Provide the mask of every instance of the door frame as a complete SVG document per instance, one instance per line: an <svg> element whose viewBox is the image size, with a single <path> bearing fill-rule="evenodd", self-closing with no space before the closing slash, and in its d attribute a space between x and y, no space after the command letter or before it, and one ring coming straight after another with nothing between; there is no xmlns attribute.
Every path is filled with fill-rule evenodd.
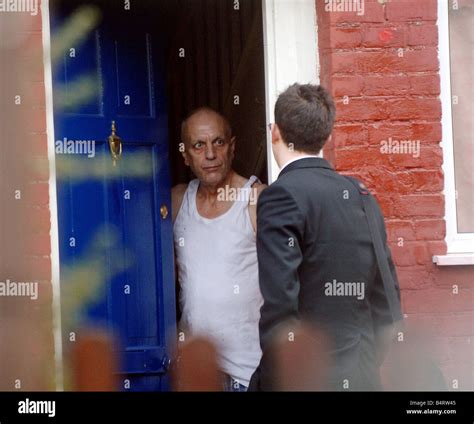
<svg viewBox="0 0 474 424"><path fill-rule="evenodd" d="M318 35L316 15L316 0L262 0L263 11L266 103L266 115L267 123L274 123L274 106L279 94L294 82L319 84L320 68L318 50ZM272 154L271 141L271 134L267 131L267 149L268 181L270 185L278 176L279 168ZM286 54L278 55L280 51Z"/></svg>
<svg viewBox="0 0 474 424"><path fill-rule="evenodd" d="M49 0L41 0L43 61L45 92L46 122L46 130L48 153L49 175L49 205L51 221L51 230L50 234L51 246L51 265L52 287L53 330L55 359L55 382L57 391L64 391L63 358L61 315L60 282L59 226L58 219L56 171L55 139L54 120L53 91L52 62L51 59L51 41Z"/></svg>
<svg viewBox="0 0 474 424"><path fill-rule="evenodd" d="M294 82L318 84L320 71L318 51L318 36L316 14L316 0L262 0L263 18L266 107L266 123L274 122L274 105L280 92ZM51 216L51 252L53 307L53 328L55 356L56 390L63 391L63 352L61 328L60 271L59 238L56 175L53 91L51 56L50 9L48 0L43 0L41 4L42 12L42 33L46 112L49 171L49 205ZM270 184L278 178L279 168L273 157L271 145L271 134L267 132L267 148L268 180ZM284 55L277 55L280 51L288 53ZM289 54L292 60L287 60Z"/></svg>

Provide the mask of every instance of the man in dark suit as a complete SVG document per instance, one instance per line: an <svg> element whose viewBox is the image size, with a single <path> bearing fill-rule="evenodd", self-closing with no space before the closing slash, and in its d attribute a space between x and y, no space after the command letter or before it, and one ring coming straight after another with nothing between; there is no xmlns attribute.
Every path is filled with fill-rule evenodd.
<svg viewBox="0 0 474 424"><path fill-rule="evenodd" d="M277 180L260 195L257 212L257 244L260 286L264 301L261 311L260 336L263 357L250 383L250 390L278 390L279 385L275 378L275 366L272 350L273 343L284 328L289 334L302 322L310 324L323 334L328 343L325 349L330 361L325 382L314 382L314 387L330 390L377 390L381 388L379 370L383 355L381 348L384 330L392 328L392 316L372 245L370 233L358 186L335 171L327 161L317 156L331 135L335 114L335 106L329 93L321 86L294 84L280 95L275 106L275 123L271 127L273 153L281 171ZM386 241L384 220L377 203L373 200L379 230L382 235L384 250L396 288L398 309L400 305L397 277Z"/></svg>

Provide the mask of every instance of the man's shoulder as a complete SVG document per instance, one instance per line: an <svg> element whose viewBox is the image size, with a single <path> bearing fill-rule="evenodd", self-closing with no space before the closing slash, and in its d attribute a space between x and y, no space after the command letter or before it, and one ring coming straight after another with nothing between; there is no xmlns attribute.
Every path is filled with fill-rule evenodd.
<svg viewBox="0 0 474 424"><path fill-rule="evenodd" d="M252 185L251 187L253 191L255 191L257 198L262 192L262 191L268 188L268 185L263 183L258 180L256 180Z"/></svg>
<svg viewBox="0 0 474 424"><path fill-rule="evenodd" d="M179 184L175 186L174 186L171 191L172 203L172 214L173 222L174 222L177 216L178 212L180 208L185 194L188 187L188 184Z"/></svg>
<svg viewBox="0 0 474 424"><path fill-rule="evenodd" d="M188 187L188 184L186 183L181 183L183 184L178 184L173 187L172 188L171 193L173 197L176 196L180 196L182 197L186 191Z"/></svg>

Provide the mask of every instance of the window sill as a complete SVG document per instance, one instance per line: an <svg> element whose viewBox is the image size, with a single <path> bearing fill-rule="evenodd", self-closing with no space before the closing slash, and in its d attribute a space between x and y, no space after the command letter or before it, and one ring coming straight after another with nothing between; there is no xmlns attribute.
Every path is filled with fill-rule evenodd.
<svg viewBox="0 0 474 424"><path fill-rule="evenodd" d="M452 254L440 255L433 255L433 261L436 265L441 266L451 266L470 265L474 265L474 253L450 253Z"/></svg>

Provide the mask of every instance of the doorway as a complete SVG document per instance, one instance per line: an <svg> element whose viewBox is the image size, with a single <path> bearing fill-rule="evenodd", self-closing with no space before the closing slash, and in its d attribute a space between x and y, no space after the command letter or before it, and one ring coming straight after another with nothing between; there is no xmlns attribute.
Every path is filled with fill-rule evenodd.
<svg viewBox="0 0 474 424"><path fill-rule="evenodd" d="M81 325L102 325L117 336L116 352L120 363L120 383L123 390L138 391L169 390L168 366L173 355L176 336L176 319L170 191L174 184L188 181L193 177L184 165L179 149L181 121L190 110L205 105L215 108L228 117L237 140L234 169L243 176L256 175L267 183L265 92L262 10L261 0L148 0L119 2L110 0L53 0L50 6L52 43L54 122L57 176L57 191L63 347L67 351Z"/></svg>

